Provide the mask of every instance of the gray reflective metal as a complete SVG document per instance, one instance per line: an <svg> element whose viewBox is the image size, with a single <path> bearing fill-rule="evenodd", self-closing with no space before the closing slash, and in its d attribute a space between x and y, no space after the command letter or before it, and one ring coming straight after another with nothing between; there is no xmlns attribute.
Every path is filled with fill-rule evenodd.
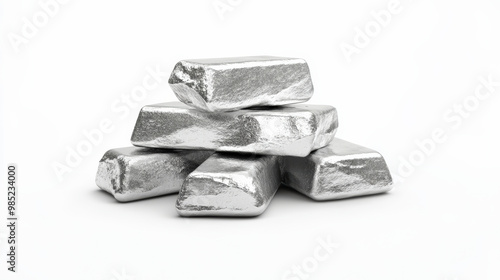
<svg viewBox="0 0 500 280"><path fill-rule="evenodd" d="M266 56L201 59L184 60L177 63L169 79L169 84L179 100L184 103L205 111L229 111L256 106L281 105L304 102L310 99L313 93L313 87L308 66L304 59Z"/></svg>
<svg viewBox="0 0 500 280"><path fill-rule="evenodd" d="M178 192L187 175L201 164L205 160L213 153L206 151L190 151L168 150L150 149L134 147L113 149L106 152L99 163L96 179L96 183L98 187L110 193L119 201L125 202L163 195Z"/></svg>
<svg viewBox="0 0 500 280"><path fill-rule="evenodd" d="M159 148L202 149L230 152L238 152L275 155L306 156L313 150L326 146L334 137L338 124L337 113L335 108L325 105L307 105L303 104L274 107L262 109L253 108L230 112L212 113L197 110L178 102L173 102L146 106L142 108L135 126L131 141L136 146Z"/></svg>
<svg viewBox="0 0 500 280"><path fill-rule="evenodd" d="M392 177L384 159L379 153L367 148L335 138L328 146L315 151L305 158L293 157L285 157L281 158L281 163L283 183L316 200L331 200L387 192L392 188Z"/></svg>
<svg viewBox="0 0 500 280"><path fill-rule="evenodd" d="M178 213L182 216L257 216L264 212L279 187L281 181L278 161L276 156L232 154L225 154L215 153L188 176L180 191L176 205Z"/></svg>

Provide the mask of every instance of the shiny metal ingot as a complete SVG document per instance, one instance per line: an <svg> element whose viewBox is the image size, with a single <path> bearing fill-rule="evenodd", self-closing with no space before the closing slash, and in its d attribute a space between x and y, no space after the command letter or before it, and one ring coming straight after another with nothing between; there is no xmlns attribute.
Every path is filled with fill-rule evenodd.
<svg viewBox="0 0 500 280"><path fill-rule="evenodd" d="M323 105L306 105L302 104L262 109L245 109L232 112L215 113L200 111L178 102L172 102L146 106L141 109L131 140L133 145L138 146L158 148L187 149L203 149L227 152L238 152L275 155L306 156L313 150L326 146L333 138L338 126L337 113L334 107Z"/></svg>
<svg viewBox="0 0 500 280"><path fill-rule="evenodd" d="M316 200L332 200L381 193L389 191L392 187L392 177L384 159L379 153L370 149L341 140L336 138L326 147L317 150L313 152L308 156L303 158L295 157L285 157L281 158L282 175L284 184Z"/></svg>
<svg viewBox="0 0 500 280"><path fill-rule="evenodd" d="M229 111L256 106L273 106L304 102L310 99L313 93L313 87L308 66L304 59L266 56L254 56L250 57L199 59L184 60L177 63L169 79L169 84L180 101L199 109L207 111Z"/></svg>
<svg viewBox="0 0 500 280"><path fill-rule="evenodd" d="M168 150L150 149L134 147L127 147L125 148L112 149L106 152L99 163L96 179L97 186L103 190L110 193L119 201L126 202L178 192L188 174L195 169L213 153L206 151L190 151Z"/></svg>
<svg viewBox="0 0 500 280"><path fill-rule="evenodd" d="M281 179L278 158L274 156L239 154L225 154L215 153L187 177L180 191L176 205L178 213L182 216L256 216L262 214L269 204L280 185Z"/></svg>

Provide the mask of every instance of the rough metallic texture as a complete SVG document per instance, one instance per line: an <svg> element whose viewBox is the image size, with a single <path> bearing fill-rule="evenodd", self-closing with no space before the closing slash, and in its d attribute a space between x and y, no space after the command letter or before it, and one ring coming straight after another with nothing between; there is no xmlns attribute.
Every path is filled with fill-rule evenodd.
<svg viewBox="0 0 500 280"><path fill-rule="evenodd" d="M384 159L380 154L372 150L338 139L334 139L328 146L315 151L305 158L291 157L285 157L281 158L281 163L283 183L316 200L331 200L387 192L392 188L392 177Z"/></svg>
<svg viewBox="0 0 500 280"><path fill-rule="evenodd" d="M230 152L239 152L275 155L306 156L313 150L326 146L333 138L338 126L337 113L334 107L323 105L292 105L262 109L253 108L230 112L212 113L197 110L178 102L172 102L146 106L141 109L131 140L134 145L138 146L158 148L203 149Z"/></svg>
<svg viewBox="0 0 500 280"><path fill-rule="evenodd" d="M98 187L110 193L119 201L123 202L136 200L178 192L187 175L196 168L213 153L205 151L184 151L151 149L132 147L123 148L113 149L106 152L99 163L96 179L96 183Z"/></svg>
<svg viewBox="0 0 500 280"><path fill-rule="evenodd" d="M184 60L177 63L169 79L169 84L180 101L184 103L205 111L229 111L256 106L273 106L304 102L310 99L313 93L313 87L307 63L302 59L265 56L201 59Z"/></svg>
<svg viewBox="0 0 500 280"><path fill-rule="evenodd" d="M176 205L178 213L183 216L256 216L261 214L267 207L279 187L281 180L277 156L230 154L215 153L188 176L180 191Z"/></svg>

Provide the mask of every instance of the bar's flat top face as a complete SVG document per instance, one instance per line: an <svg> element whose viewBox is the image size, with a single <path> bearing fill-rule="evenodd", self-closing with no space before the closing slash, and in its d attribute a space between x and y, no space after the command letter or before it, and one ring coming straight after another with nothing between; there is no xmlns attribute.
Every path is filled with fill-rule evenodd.
<svg viewBox="0 0 500 280"><path fill-rule="evenodd" d="M131 146L129 147L117 148L109 150L105 155L104 159L109 158L105 156L108 155L111 157L122 156L131 156L129 157L147 155L162 153L166 153L166 151L162 149L148 148L147 148Z"/></svg>
<svg viewBox="0 0 500 280"><path fill-rule="evenodd" d="M195 174L201 173L208 174L220 175L221 173L228 174L233 173L237 174L246 173L250 173L251 171L255 171L254 168L261 165L263 163L269 161L274 160L272 156L258 155L245 154L227 153L215 153L202 164L197 168Z"/></svg>
<svg viewBox="0 0 500 280"><path fill-rule="evenodd" d="M259 62L259 65L262 65L263 62L280 62L281 64L286 63L286 61L297 63L299 62L304 63L306 62L302 59L298 58L291 58L271 56L248 56L244 57L240 57L218 58L192 59L185 59L180 62L186 62L190 63L203 65L208 66L212 66L226 64L243 64L248 63Z"/></svg>
<svg viewBox="0 0 500 280"><path fill-rule="evenodd" d="M334 157L357 156L361 156L365 157L369 154L373 154L375 156L380 156L379 153L371 149L336 138L334 138L329 145L323 148L317 150L311 153L311 156L322 158Z"/></svg>
<svg viewBox="0 0 500 280"><path fill-rule="evenodd" d="M118 156L133 156L138 155L147 154L148 149L147 148L143 148L131 146L131 147L116 148L114 149L108 150L104 155L102 159L103 160L108 159L115 158Z"/></svg>
<svg viewBox="0 0 500 280"><path fill-rule="evenodd" d="M305 113L329 111L335 110L334 107L327 105L319 105L299 104L279 106L263 107L257 107L242 109L237 111L221 112L214 113L212 112L201 111L197 109L180 102L167 102L157 104L147 105L143 107L143 110L148 111L163 112L167 112L171 109L181 109L177 111L189 111L190 113L203 114L214 116L226 116L249 115L256 116L260 115L265 116L291 116L290 113Z"/></svg>
<svg viewBox="0 0 500 280"><path fill-rule="evenodd" d="M101 160L102 161L109 159L114 159L118 157L130 157L147 156L151 157L152 156L158 155L173 156L177 155L179 156L186 155L191 153L195 153L197 151L189 150L173 149L165 150L167 149L150 148L131 146L129 147L117 148L109 150L105 153Z"/></svg>

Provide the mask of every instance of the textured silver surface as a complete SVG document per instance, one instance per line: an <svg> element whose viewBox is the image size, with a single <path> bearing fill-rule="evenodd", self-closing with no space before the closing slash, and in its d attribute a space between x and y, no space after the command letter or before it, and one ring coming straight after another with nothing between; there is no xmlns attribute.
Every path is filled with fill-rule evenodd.
<svg viewBox="0 0 500 280"><path fill-rule="evenodd" d="M392 177L384 159L380 154L370 149L335 138L327 147L316 150L308 156L303 158L295 157L285 157L281 158L281 163L283 183L316 200L331 200L387 192L392 188Z"/></svg>
<svg viewBox="0 0 500 280"><path fill-rule="evenodd" d="M211 111L229 111L256 106L281 105L304 102L310 99L313 93L313 87L308 66L304 59L265 56L201 59L184 60L177 63L169 79L169 84L180 101L202 110Z"/></svg>
<svg viewBox="0 0 500 280"><path fill-rule="evenodd" d="M276 156L233 154L227 154L215 153L188 176L181 189L176 205L178 213L183 216L256 216L261 214L267 207L279 187L281 181L278 161Z"/></svg>
<svg viewBox="0 0 500 280"><path fill-rule="evenodd" d="M125 202L178 192L187 175L196 168L213 153L205 151L184 151L168 150L150 149L134 147L123 148L113 149L106 152L99 163L96 179L96 183L98 187L110 193L119 201Z"/></svg>
<svg viewBox="0 0 500 280"><path fill-rule="evenodd" d="M333 138L338 126L337 113L334 107L323 105L308 105L302 104L260 109L254 108L228 112L215 113L200 111L178 102L173 102L146 106L140 112L131 140L133 145L146 147L161 148L196 149L204 149L229 152L239 152L274 155L306 156L313 150L326 146Z"/></svg>

